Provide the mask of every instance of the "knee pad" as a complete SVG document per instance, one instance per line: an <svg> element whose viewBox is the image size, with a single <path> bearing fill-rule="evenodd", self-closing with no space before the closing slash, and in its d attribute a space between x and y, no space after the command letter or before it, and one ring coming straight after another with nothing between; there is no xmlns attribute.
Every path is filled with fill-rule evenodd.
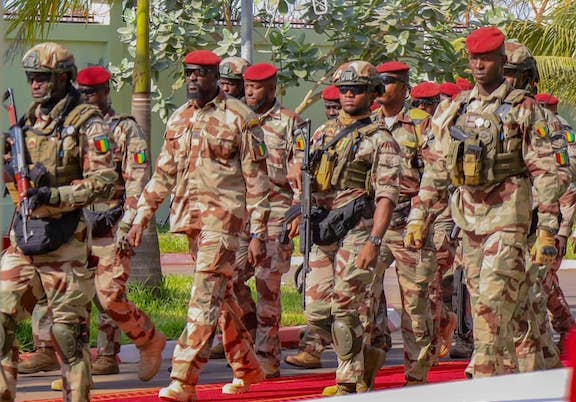
<svg viewBox="0 0 576 402"><path fill-rule="evenodd" d="M16 322L14 318L4 313L0 313L0 350L2 357L6 356L10 351L15 341L16 337L16 332L17 326Z"/></svg>
<svg viewBox="0 0 576 402"><path fill-rule="evenodd" d="M54 341L60 352L62 358L65 363L71 364L81 359L82 352L81 339L81 332L78 325L57 323L53 323L51 330Z"/></svg>
<svg viewBox="0 0 576 402"><path fill-rule="evenodd" d="M357 335L355 329L359 327L361 328L361 324L357 316L352 316L348 317L343 317L335 319L332 325L332 333L334 348L338 356L342 360L351 360L353 356L360 352L362 349L362 338L361 334Z"/></svg>

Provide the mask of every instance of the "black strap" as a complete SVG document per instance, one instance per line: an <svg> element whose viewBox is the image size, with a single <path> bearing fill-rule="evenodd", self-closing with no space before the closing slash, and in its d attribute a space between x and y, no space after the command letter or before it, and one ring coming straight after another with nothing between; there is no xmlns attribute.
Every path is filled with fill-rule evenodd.
<svg viewBox="0 0 576 402"><path fill-rule="evenodd" d="M329 149L337 143L341 139L350 133L356 130L368 125L372 123L372 121L369 117L357 121L349 126L344 128L334 137L332 139L327 145L323 147L321 151L323 152Z"/></svg>

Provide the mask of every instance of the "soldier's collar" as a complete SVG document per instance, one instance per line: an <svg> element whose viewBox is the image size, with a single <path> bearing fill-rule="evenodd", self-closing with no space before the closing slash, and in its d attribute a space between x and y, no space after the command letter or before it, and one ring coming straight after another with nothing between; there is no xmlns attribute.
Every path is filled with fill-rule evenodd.
<svg viewBox="0 0 576 402"><path fill-rule="evenodd" d="M512 88L505 79L503 83L488 95L487 96L483 96L479 94L478 86L476 84L470 93L469 101L476 100L480 100L484 102L491 102L497 99L501 101L506 98L508 94L512 89Z"/></svg>
<svg viewBox="0 0 576 402"><path fill-rule="evenodd" d="M276 99L272 107L268 110L259 116L259 121L264 121L268 118L280 120L281 118L281 111L282 107L278 99Z"/></svg>

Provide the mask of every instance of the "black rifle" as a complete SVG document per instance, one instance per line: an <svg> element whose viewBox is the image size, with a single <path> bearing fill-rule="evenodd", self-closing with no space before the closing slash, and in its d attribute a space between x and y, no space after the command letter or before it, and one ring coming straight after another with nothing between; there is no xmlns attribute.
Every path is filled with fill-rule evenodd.
<svg viewBox="0 0 576 402"><path fill-rule="evenodd" d="M2 100L4 106L8 112L10 125L9 136L12 140L11 147L11 162L15 177L21 216L22 216L23 235L25 242L28 242L29 234L27 228L27 224L29 217L29 205L27 193L30 188L30 176L28 164L26 163L25 152L24 136L22 128L18 124L18 120L15 105L13 90L9 87L4 94Z"/></svg>
<svg viewBox="0 0 576 402"><path fill-rule="evenodd" d="M303 252L302 298L302 303L304 310L306 305L306 296L305 292L306 288L306 275L309 270L310 254L312 243L311 222L312 200L311 188L312 180L312 162L310 157L311 153L311 120L307 118L298 128L301 132L305 143L304 150L304 158L302 168L302 187L301 206L302 224L300 234L301 249Z"/></svg>

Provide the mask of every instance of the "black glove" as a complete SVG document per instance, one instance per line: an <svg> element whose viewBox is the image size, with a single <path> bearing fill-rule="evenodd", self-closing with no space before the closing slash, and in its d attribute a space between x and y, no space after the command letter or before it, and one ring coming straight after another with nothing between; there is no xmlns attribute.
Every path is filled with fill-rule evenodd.
<svg viewBox="0 0 576 402"><path fill-rule="evenodd" d="M59 204L60 200L58 189L52 187L45 186L38 188L32 188L28 189L26 195L27 195L29 208L31 210L35 209L42 205L54 205Z"/></svg>

